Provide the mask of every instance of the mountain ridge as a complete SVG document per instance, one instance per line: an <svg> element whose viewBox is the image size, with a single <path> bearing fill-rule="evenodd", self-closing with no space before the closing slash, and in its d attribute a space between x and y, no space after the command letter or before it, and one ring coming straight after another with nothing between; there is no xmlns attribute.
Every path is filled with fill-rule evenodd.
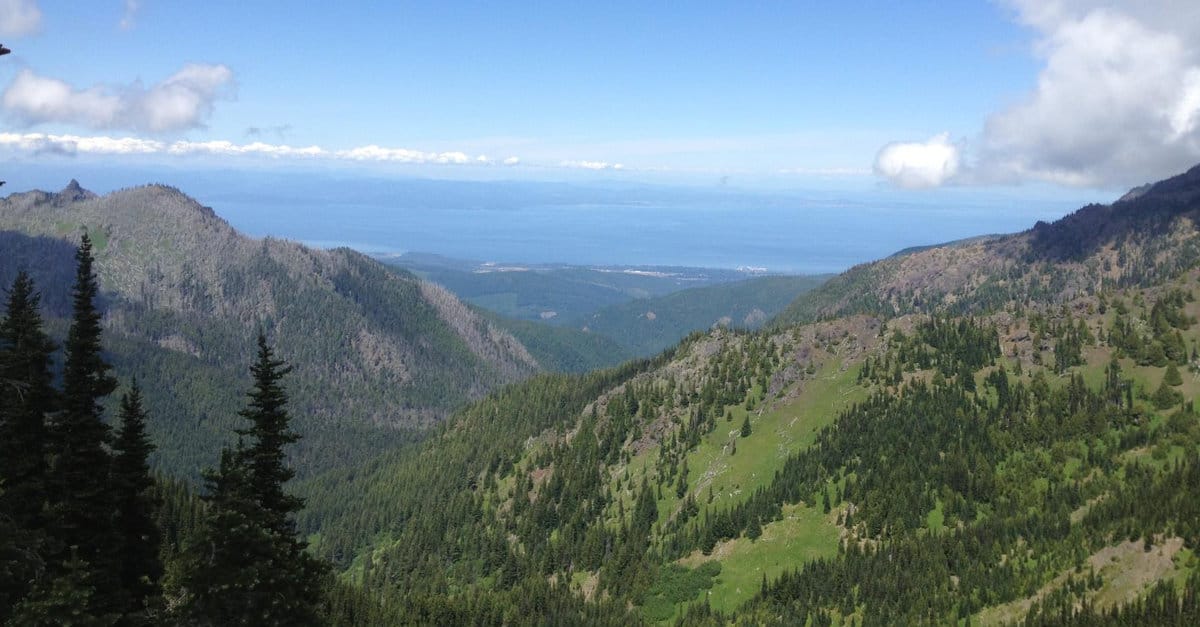
<svg viewBox="0 0 1200 627"><path fill-rule="evenodd" d="M1172 278L1200 260L1200 207L1193 202L1200 197L1200 165L1178 175L1144 187L1140 193L1128 194L1108 205L1089 204L1051 223L1040 221L1025 231L1004 235L982 236L934 246L906 250L879 260L857 265L794 301L770 323L776 327L852 313L901 314L922 311L943 311L953 313L986 312L1027 297L1063 303L1079 294L1095 294L1107 288L1132 286Z"/></svg>
<svg viewBox="0 0 1200 627"><path fill-rule="evenodd" d="M216 457L217 445L201 454L181 441L187 437L217 441L236 412L230 402L210 403L217 389L240 380L245 358L241 353L260 325L278 345L280 355L295 364L293 378L298 414L311 413L298 427L310 430L297 452L303 467L314 469L349 461L357 444L376 451L440 420L456 407L501 385L523 379L541 368L514 336L485 321L446 292L348 249L316 250L288 240L246 238L210 209L173 187L156 184L124 189L97 197L72 180L61 192L25 191L0 200L0 231L11 232L12 253L0 262L0 280L10 281L18 268L28 268L43 293L50 318L62 318L69 303L61 278L73 259L67 252L85 230L93 240L105 312L104 326L115 361L129 365L148 391L156 382L185 400L149 399L164 466L192 476ZM165 378L192 366L209 374L208 382L185 392ZM33 241L19 242L22 236L65 243L52 258ZM356 444L336 441L339 428L354 431ZM324 445L338 451L331 460L321 459Z"/></svg>

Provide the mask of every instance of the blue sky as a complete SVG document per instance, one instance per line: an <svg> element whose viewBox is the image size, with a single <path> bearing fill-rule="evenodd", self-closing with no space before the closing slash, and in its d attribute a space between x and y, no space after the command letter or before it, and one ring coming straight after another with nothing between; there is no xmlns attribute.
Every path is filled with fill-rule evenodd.
<svg viewBox="0 0 1200 627"><path fill-rule="evenodd" d="M651 182L730 182L750 187L931 188L950 186L1010 187L1042 195L1049 185L1070 196L1095 195L1169 175L1200 161L1200 63L1194 44L1198 13L1188 2L1136 3L1059 0L996 2L873 2L337 3L0 0L0 37L15 53L0 60L0 149L29 164L99 159L109 164L348 170L378 175L567 180L613 177Z"/></svg>

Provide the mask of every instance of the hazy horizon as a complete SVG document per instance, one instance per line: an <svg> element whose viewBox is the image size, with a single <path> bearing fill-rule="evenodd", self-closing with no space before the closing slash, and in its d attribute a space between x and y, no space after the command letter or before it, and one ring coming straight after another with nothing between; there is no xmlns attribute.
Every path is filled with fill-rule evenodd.
<svg viewBox="0 0 1200 627"><path fill-rule="evenodd" d="M679 266L720 268L763 267L774 273L829 274L909 248L977 236L1023 231L1039 220L1054 220L1091 201L1111 202L1116 195L1043 187L1041 195L1017 201L1004 189L953 188L900 195L884 190L746 190L728 186L677 186L630 183L507 181L464 181L417 178L336 177L321 173L135 170L63 167L17 170L49 192L59 190L71 177L98 193L153 182L171 185L210 207L246 235L288 238L321 247L345 246L369 253L430 253L463 259L512 263L559 263L577 265Z"/></svg>

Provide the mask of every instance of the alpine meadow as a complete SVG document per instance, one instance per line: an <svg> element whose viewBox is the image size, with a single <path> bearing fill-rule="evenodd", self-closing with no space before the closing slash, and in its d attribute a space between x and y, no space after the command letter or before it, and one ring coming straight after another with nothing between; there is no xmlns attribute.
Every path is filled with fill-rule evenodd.
<svg viewBox="0 0 1200 627"><path fill-rule="evenodd" d="M1200 625L1200 20L1192 2L1096 0L846 3L342 4L0 1L0 531L0 626L797 625L805 627L919 625Z"/></svg>

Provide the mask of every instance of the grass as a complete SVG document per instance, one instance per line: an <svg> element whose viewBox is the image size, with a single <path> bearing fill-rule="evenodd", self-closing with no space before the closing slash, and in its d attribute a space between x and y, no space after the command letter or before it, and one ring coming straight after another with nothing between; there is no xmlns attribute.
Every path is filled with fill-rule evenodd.
<svg viewBox="0 0 1200 627"><path fill-rule="evenodd" d="M102 228L95 228L93 229L88 229L88 234L96 251L101 252L107 248L109 241L108 233Z"/></svg>
<svg viewBox="0 0 1200 627"><path fill-rule="evenodd" d="M1182 542L1177 537L1156 545L1149 551L1145 551L1141 541L1126 542L1102 549L1088 558L1088 563L1104 581L1100 589L1089 593L1090 600L1097 608L1104 609L1129 602L1161 580L1170 580L1181 586L1188 573L1186 566L1191 562L1192 555L1181 550ZM1063 585L1072 570L1066 570L1056 577L1031 596L984 609L973 618L972 624L993 625L1010 624L1022 619L1033 603Z"/></svg>
<svg viewBox="0 0 1200 627"><path fill-rule="evenodd" d="M78 244L78 236L82 230L86 230L92 242L94 249L98 252L103 251L107 248L109 241L108 231L102 226L91 226L60 220L56 220L53 225L53 232L60 237L71 235L72 243Z"/></svg>
<svg viewBox="0 0 1200 627"><path fill-rule="evenodd" d="M820 429L832 423L841 410L865 398L866 389L856 383L857 369L852 367L841 373L842 360L832 359L816 374L816 379L805 382L803 390L797 398L759 413L760 409L750 410L752 434L744 438L735 435L748 412L742 405L731 406L732 419L728 422L720 421L714 432L704 437L699 446L687 456L690 470L689 489L701 504L706 501L710 485L713 490L713 506L720 508L733 506L743 501L758 488L767 486L773 479L775 471L788 456L812 445ZM736 453L730 454L728 443L732 440L736 445ZM663 504L673 510L675 498L671 495L670 503Z"/></svg>
<svg viewBox="0 0 1200 627"><path fill-rule="evenodd" d="M942 531L945 527L945 518L942 501L939 497L936 502L934 509L929 512L926 517L926 525L929 531L935 533Z"/></svg>
<svg viewBox="0 0 1200 627"><path fill-rule="evenodd" d="M764 525L762 537L754 541L743 537L719 544L709 557L696 552L681 560L682 564L693 567L716 560L721 564L720 575L707 593L712 608L724 611L733 610L759 592L763 575L771 582L787 570L796 568L810 560L836 556L839 530L834 523L832 514L824 514L819 507L807 507L790 505L783 508L783 519ZM701 600L699 596L691 601Z"/></svg>

